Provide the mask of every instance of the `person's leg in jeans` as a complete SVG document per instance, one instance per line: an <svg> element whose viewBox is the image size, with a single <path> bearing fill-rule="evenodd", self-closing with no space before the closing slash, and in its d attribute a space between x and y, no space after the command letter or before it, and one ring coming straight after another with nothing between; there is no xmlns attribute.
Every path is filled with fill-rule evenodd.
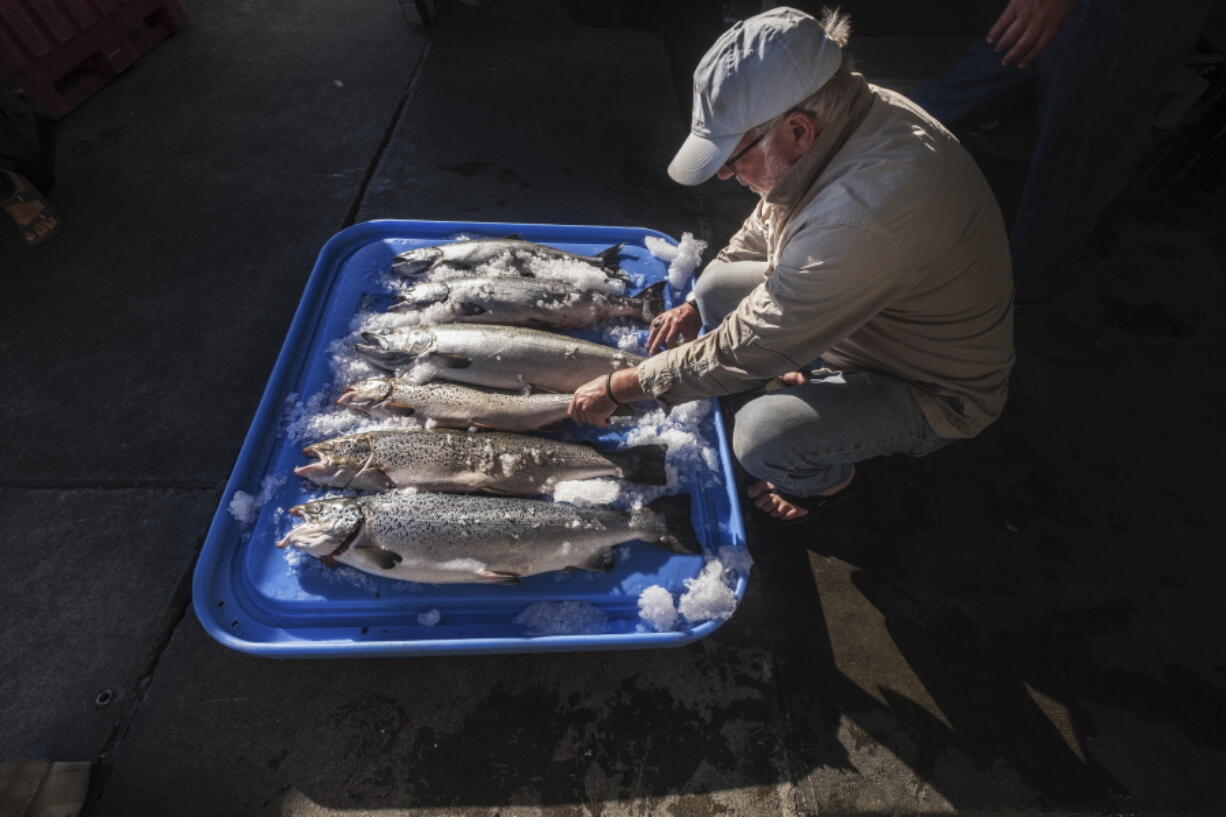
<svg viewBox="0 0 1226 817"><path fill-rule="evenodd" d="M972 115L1004 108L1032 93L1030 88L1038 72L1034 66L1025 69L1001 65L1002 55L981 38L971 46L960 61L940 76L925 83L909 95L910 99L947 127L952 127Z"/></svg>
<svg viewBox="0 0 1226 817"><path fill-rule="evenodd" d="M878 456L901 453L920 457L950 442L935 435L903 380L883 373L864 371L829 376L749 399L735 414L732 444L735 456L748 473L762 482L749 486L758 507L779 518L799 518L807 513L778 495L777 490L800 498L839 493L852 483L856 463Z"/></svg>
<svg viewBox="0 0 1226 817"><path fill-rule="evenodd" d="M694 289L695 303L703 320L703 325L709 329L718 325L726 315L735 310L740 301L765 280L766 261L744 261L734 262L712 261L696 279Z"/></svg>
<svg viewBox="0 0 1226 817"><path fill-rule="evenodd" d="M1179 61L1193 46L1209 9L1208 1L1168 2L1161 0L1087 0L1076 7L1038 62L1039 135L1010 237L1018 302L1050 300L1075 286L1078 257L1104 209L1123 191L1144 151L1160 97Z"/></svg>

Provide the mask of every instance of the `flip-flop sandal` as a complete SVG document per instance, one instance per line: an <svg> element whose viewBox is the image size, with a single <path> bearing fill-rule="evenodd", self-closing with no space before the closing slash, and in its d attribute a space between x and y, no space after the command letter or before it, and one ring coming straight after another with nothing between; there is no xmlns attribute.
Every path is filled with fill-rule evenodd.
<svg viewBox="0 0 1226 817"><path fill-rule="evenodd" d="M14 188L12 194L0 201L0 209L5 210L17 225L26 246L31 247L44 243L59 233L62 228L62 220L40 192L22 176L9 170L0 170L9 177ZM37 204L41 207L34 217L24 222L9 208L22 204ZM48 223L52 226L40 234L38 227Z"/></svg>
<svg viewBox="0 0 1226 817"><path fill-rule="evenodd" d="M789 519L777 517L758 507L754 498L746 497L749 510L758 520L772 527L794 527L810 523L822 512L835 505L844 502L859 492L861 479L856 478L846 488L832 495L797 496L776 488L768 492L774 494L789 503L809 512L802 516Z"/></svg>

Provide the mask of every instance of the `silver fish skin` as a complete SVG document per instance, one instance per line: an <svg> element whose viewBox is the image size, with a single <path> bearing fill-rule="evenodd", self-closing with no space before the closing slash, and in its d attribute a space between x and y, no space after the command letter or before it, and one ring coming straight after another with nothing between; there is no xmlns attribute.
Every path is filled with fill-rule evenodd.
<svg viewBox="0 0 1226 817"><path fill-rule="evenodd" d="M631 298L595 291L581 289L563 281L526 278L467 278L443 282L432 282L415 285L397 296L397 302L388 310L396 312L419 312L426 323L438 324L455 322L528 326L563 329L585 328L618 318L630 318L646 323L662 312L664 282L655 283Z"/></svg>
<svg viewBox="0 0 1226 817"><path fill-rule="evenodd" d="M598 376L637 364L645 358L601 344L529 328L492 325L450 324L375 330L361 333L365 343L355 345L356 350L373 364L392 371L418 363L438 368L432 375L443 380L517 391L526 386L557 392L570 392Z"/></svg>
<svg viewBox="0 0 1226 817"><path fill-rule="evenodd" d="M522 577L569 568L608 570L613 566L612 547L637 538L675 552L691 554L702 552L688 520L690 501L688 494L666 497L649 507L634 511L582 507L530 499L394 491L354 498L345 497L317 500L292 508L290 512L304 520L277 543L278 548L296 547L330 565L345 564L372 575L424 583L514 583Z"/></svg>
<svg viewBox="0 0 1226 817"><path fill-rule="evenodd" d="M350 385L336 402L352 409L376 416L411 416L447 427L464 429L474 426L487 429L516 432L536 430L565 420L571 397L569 393L542 393L524 394L444 382L415 383L407 378L386 377L367 379Z"/></svg>
<svg viewBox="0 0 1226 817"><path fill-rule="evenodd" d="M511 433L438 430L371 430L307 445L303 453L317 460L294 469L294 473L320 485L341 489L376 490L411 487L431 491L485 492L526 496L552 493L557 481L607 477L666 484L664 446L642 446L605 453L588 446Z"/></svg>
<svg viewBox="0 0 1226 817"><path fill-rule="evenodd" d="M618 261L623 245L619 242L594 256L583 256L513 237L467 240L414 249L397 255L392 262L392 271L410 278L423 278L442 268L456 272L482 273L479 268L496 261L507 260L512 273L533 278L532 262L546 260L561 260L579 263L601 272L609 278L621 280L627 277L620 269Z"/></svg>

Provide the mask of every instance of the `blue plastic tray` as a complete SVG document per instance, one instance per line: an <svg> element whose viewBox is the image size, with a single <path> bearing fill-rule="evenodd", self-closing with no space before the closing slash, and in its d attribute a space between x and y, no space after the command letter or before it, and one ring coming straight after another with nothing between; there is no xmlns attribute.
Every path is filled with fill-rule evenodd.
<svg viewBox="0 0 1226 817"><path fill-rule="evenodd" d="M358 224L335 235L322 249L215 516L195 569L193 591L195 611L206 630L222 644L244 652L271 657L337 657L593 650L680 646L708 635L723 622L714 620L663 634L651 631L638 619L637 598L642 589L658 583L677 595L702 570L703 557L672 554L638 541L627 545L610 574L554 573L531 577L514 586L414 584L379 578L345 568L331 571L304 553L295 567L273 543L291 525L284 509L322 494L318 489L292 475L292 468L308 460L284 430L287 400L332 388L328 343L347 334L352 316L386 292L378 283L395 254L415 247L447 242L457 237L520 235L529 240L588 255L617 242L626 242L621 266L645 284L664 278L666 267L643 246L647 235L678 242L660 233L642 228L383 220ZM723 420L714 400L702 433L719 454L719 468L680 476L693 497L693 524L706 553L714 555L720 547L746 548ZM588 602L606 614L610 632L590 635L530 636L512 619L530 603L572 601ZM258 495L266 475L287 475L250 527L242 524L227 510L236 492ZM618 431L575 430L588 439L617 441ZM743 596L747 575L738 572L734 589L738 601ZM438 610L436 625L419 624L419 615ZM684 294L670 291L667 298L673 303Z"/></svg>

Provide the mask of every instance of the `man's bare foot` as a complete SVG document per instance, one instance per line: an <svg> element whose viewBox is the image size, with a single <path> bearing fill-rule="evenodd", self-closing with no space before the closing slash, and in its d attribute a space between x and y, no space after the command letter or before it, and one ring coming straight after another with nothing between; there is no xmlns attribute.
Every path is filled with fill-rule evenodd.
<svg viewBox="0 0 1226 817"><path fill-rule="evenodd" d="M756 507L775 518L785 520L794 520L803 518L809 515L810 511L795 504L780 496L777 486L765 480L752 484L747 489L747 494L753 500ZM816 496L832 496L841 492L849 487L855 478L855 469L853 465L852 473L845 482L826 491L821 492Z"/></svg>

